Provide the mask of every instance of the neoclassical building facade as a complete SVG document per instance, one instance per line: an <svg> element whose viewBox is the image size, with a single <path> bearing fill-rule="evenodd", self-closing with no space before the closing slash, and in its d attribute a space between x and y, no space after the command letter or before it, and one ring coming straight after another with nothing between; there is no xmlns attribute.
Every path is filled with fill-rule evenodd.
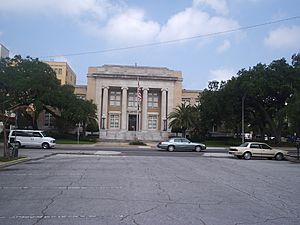
<svg viewBox="0 0 300 225"><path fill-rule="evenodd" d="M139 139L140 140L161 140L167 138L170 133L169 122L167 118L169 113L173 111L175 107L181 103L182 99L182 72L171 70L167 68L155 67L128 66L114 65L104 65L97 67L89 67L87 76L88 82L86 92L86 98L92 100L97 106L97 112L100 130L100 139L129 140Z"/></svg>

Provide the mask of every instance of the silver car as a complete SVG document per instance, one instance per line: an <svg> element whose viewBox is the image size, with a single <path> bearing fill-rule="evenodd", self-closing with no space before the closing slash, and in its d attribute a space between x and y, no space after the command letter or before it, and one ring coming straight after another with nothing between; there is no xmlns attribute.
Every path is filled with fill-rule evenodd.
<svg viewBox="0 0 300 225"><path fill-rule="evenodd" d="M192 142L185 138L170 138L170 139L164 142L159 142L156 147L167 150L171 152L175 150L191 150L199 152L205 149L207 149L206 148L205 144L200 143L196 143Z"/></svg>

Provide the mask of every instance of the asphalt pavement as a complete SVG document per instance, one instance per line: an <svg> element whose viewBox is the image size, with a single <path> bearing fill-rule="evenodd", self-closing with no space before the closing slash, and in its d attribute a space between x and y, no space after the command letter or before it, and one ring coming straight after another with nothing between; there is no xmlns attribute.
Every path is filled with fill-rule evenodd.
<svg viewBox="0 0 300 225"><path fill-rule="evenodd" d="M25 162L0 169L0 225L50 225L54 224L67 225L154 225L185 225L189 224L222 225L245 224L283 225L298 225L300 216L299 210L300 204L300 166L287 161L261 160L238 160L234 158L210 157L203 157L199 154L194 157L186 156L180 152L181 157L174 157L177 152L164 152L166 156L129 156L105 149L87 152L96 154L71 154L67 151L46 157ZM158 152L154 149L141 149L142 152L152 151ZM37 152L43 150L33 149ZM30 149L21 149L25 151Z"/></svg>

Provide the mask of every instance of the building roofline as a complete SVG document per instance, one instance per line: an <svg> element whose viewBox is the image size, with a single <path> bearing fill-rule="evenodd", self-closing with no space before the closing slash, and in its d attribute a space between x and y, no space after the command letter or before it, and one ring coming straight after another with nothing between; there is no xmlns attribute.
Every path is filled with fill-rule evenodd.
<svg viewBox="0 0 300 225"><path fill-rule="evenodd" d="M139 78L139 80L161 80L178 81L183 81L183 79L181 78L171 76L161 75L154 75L136 74L109 74L97 73L93 73L91 74L87 74L87 77L93 77L110 78L119 78L132 79L137 80L135 79Z"/></svg>

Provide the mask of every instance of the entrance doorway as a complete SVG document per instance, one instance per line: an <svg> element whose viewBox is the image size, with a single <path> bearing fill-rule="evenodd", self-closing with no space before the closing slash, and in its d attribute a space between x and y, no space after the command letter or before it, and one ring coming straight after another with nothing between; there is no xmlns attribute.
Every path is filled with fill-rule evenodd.
<svg viewBox="0 0 300 225"><path fill-rule="evenodd" d="M136 131L137 119L137 115L129 115L128 126L128 130L131 131Z"/></svg>

